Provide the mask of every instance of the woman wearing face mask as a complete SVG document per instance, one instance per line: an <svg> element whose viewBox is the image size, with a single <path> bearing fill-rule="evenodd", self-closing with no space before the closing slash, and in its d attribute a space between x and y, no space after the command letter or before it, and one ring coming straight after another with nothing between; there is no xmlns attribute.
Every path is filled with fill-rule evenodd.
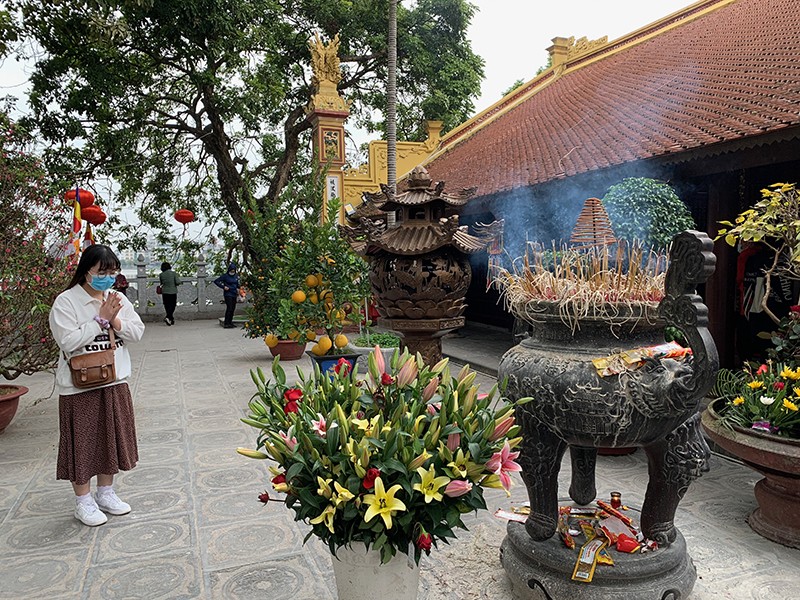
<svg viewBox="0 0 800 600"><path fill-rule="evenodd" d="M57 479L71 481L76 498L75 517L86 525L97 526L107 522L106 514L121 515L129 513L132 508L117 497L112 487L114 474L135 467L138 457L132 400L126 379L131 374L131 362L126 343L140 341L144 331L144 325L127 297L111 290L120 268L120 262L111 249L103 245L92 245L83 252L75 273L67 288L54 301L49 320L54 339L61 350L56 376L59 398L60 439L57 466ZM116 381L103 387L81 389L73 387L68 361L73 356L104 350L109 346L109 329L113 329L116 340L115 359ZM90 479L97 476L97 488L94 495L90 494Z"/></svg>

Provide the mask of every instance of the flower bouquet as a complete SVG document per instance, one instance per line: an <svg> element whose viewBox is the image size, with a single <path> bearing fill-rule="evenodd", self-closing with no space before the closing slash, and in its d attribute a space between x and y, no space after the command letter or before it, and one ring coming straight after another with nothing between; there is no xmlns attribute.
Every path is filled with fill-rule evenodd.
<svg viewBox="0 0 800 600"><path fill-rule="evenodd" d="M800 435L800 368L769 361L755 368L747 365L741 371L721 370L713 394L726 401L720 411L723 424L775 434L779 436L798 439Z"/></svg>
<svg viewBox="0 0 800 600"><path fill-rule="evenodd" d="M368 357L368 378L360 379L347 363L339 362L330 377L307 378L299 371L299 384L290 387L278 359L272 365L273 380L268 380L260 369L251 373L258 390L249 403L250 415L242 421L258 429L257 450L238 449L245 456L275 461L269 468L274 491L286 495L278 501L295 511L295 519L311 524L311 534L318 536L334 556L341 547L359 545L380 553L381 562L386 563L399 551L419 562L422 552L430 553L431 547L455 537L454 528L465 528L461 515L486 507L483 488L511 488L510 474L521 470L516 461L519 429L514 420L513 403L494 408L498 386L481 396L474 382L476 374L465 367L453 378L446 359L431 367L423 364L421 357L395 351L388 366L378 346ZM264 502L276 502L266 491L259 499Z"/></svg>

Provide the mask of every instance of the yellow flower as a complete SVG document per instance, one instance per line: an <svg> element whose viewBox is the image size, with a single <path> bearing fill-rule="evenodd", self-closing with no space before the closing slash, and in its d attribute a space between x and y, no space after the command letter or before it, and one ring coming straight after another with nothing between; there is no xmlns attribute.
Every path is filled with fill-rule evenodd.
<svg viewBox="0 0 800 600"><path fill-rule="evenodd" d="M737 406L743 404L745 401L743 397L742 396L738 396L733 399L732 403Z"/></svg>
<svg viewBox="0 0 800 600"><path fill-rule="evenodd" d="M783 402L783 407L787 408L789 410L794 412L798 411L798 405L794 403L788 400L789 399L784 399Z"/></svg>
<svg viewBox="0 0 800 600"><path fill-rule="evenodd" d="M328 504L321 514L317 517L308 521L312 524L318 524L324 522L325 526L328 528L331 533L334 533L334 529L333 524L335 513L335 508L332 504Z"/></svg>
<svg viewBox="0 0 800 600"><path fill-rule="evenodd" d="M417 471L421 478L421 482L413 485L413 489L419 491L424 495L426 504L434 500L441 501L444 495L438 491L440 488L447 485L451 480L446 476L435 477L435 466L432 464L428 470L420 466Z"/></svg>
<svg viewBox="0 0 800 600"><path fill-rule="evenodd" d="M466 477L467 473L467 462L468 454L466 458L463 451L463 450L459 448L454 460L447 465L450 468L462 478Z"/></svg>
<svg viewBox="0 0 800 600"><path fill-rule="evenodd" d="M317 495L325 497L327 499L331 498L333 493L330 486L332 479L327 479L323 480L319 475L317 478L320 486L317 491Z"/></svg>
<svg viewBox="0 0 800 600"><path fill-rule="evenodd" d="M795 395L799 397L800 397L800 388L796 387L795 386L794 391Z"/></svg>
<svg viewBox="0 0 800 600"><path fill-rule="evenodd" d="M795 380L800 379L800 368L793 370L789 368L785 368L781 371L780 375L782 378Z"/></svg>
<svg viewBox="0 0 800 600"><path fill-rule="evenodd" d="M753 381L746 384L752 389L757 389L762 388L764 384L763 381Z"/></svg>
<svg viewBox="0 0 800 600"><path fill-rule="evenodd" d="M337 482L334 482L335 491L332 499L336 507L338 507L343 504L354 498L354 495L346 488L342 486Z"/></svg>
<svg viewBox="0 0 800 600"><path fill-rule="evenodd" d="M363 497L363 502L369 506L364 516L365 523L371 521L376 515L380 515L383 519L387 529L391 529L392 525L392 517L396 512L406 510L405 504L400 500L393 497L402 487L398 484L394 485L386 492L381 478L377 477L374 484L375 494L368 494Z"/></svg>

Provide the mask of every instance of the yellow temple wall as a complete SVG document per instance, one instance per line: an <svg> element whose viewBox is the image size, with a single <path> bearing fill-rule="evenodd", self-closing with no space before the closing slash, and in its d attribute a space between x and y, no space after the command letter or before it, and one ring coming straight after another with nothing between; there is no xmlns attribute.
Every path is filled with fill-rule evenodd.
<svg viewBox="0 0 800 600"><path fill-rule="evenodd" d="M345 207L349 204L353 209L362 203L362 193L366 191L377 192L381 183L386 183L388 174L387 165L387 142L383 140L377 140L369 143L368 150L368 162L356 168L348 169L343 169L343 196L342 200ZM397 142L397 175L399 180L431 155L437 148L441 138L442 122L438 121L427 121L426 125L428 137L424 142Z"/></svg>

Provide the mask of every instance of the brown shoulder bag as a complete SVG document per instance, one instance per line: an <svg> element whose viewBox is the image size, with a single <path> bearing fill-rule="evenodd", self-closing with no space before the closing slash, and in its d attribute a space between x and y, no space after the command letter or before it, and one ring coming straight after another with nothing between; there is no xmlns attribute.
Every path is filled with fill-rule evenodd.
<svg viewBox="0 0 800 600"><path fill-rule="evenodd" d="M116 346L116 342L113 329L108 328L110 348L105 350L85 354L73 357L68 360L72 381L74 387L84 389L97 387L116 382L114 354Z"/></svg>

